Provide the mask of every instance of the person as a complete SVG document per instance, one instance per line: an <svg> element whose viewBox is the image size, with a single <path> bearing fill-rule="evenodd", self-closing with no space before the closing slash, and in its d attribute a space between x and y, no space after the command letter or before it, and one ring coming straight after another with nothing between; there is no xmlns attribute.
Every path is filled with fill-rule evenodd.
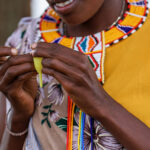
<svg viewBox="0 0 150 150"><path fill-rule="evenodd" d="M7 40L5 47L0 47L0 57L1 62L0 73L0 79L1 103L0 107L1 117L0 119L1 123L0 138L1 136L0 150L32 150L30 149L39 150L77 150L82 149L89 150L121 150L125 149L132 150L150 150L150 116L150 112L149 108L150 104L150 82L149 78L150 74L149 48L150 22L148 11L147 0L67 0L47 0L50 6L41 17L36 19L24 18L19 24L18 28ZM39 89L39 79L34 64L34 57L42 57L42 73L43 87Z"/></svg>

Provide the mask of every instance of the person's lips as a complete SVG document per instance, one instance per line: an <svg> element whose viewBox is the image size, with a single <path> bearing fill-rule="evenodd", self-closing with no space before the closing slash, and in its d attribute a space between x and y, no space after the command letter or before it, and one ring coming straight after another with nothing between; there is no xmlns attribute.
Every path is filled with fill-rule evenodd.
<svg viewBox="0 0 150 150"><path fill-rule="evenodd" d="M77 5L78 0L55 0L51 1L51 3L52 7L56 10L55 11L62 15L68 14L69 13L74 10L74 9Z"/></svg>
<svg viewBox="0 0 150 150"><path fill-rule="evenodd" d="M67 0L67 1L59 3L56 3L56 7L64 7L71 4L74 0Z"/></svg>
<svg viewBox="0 0 150 150"><path fill-rule="evenodd" d="M65 0L46 0L52 5L56 3L61 3L67 1Z"/></svg>

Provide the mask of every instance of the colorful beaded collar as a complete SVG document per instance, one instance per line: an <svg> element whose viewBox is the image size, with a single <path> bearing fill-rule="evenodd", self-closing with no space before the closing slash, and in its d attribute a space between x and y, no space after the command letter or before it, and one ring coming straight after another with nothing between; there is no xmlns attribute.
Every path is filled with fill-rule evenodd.
<svg viewBox="0 0 150 150"><path fill-rule="evenodd" d="M104 31L105 33L105 46L108 47L124 39L125 39L131 35L135 32L142 26L146 19L149 12L148 5L148 1L146 0L126 0L128 7L128 8L124 15L115 25L108 29ZM61 36L59 32L58 31L59 25L61 21L60 17L50 8L46 10L46 12L42 16L40 21L39 26L41 33L41 39L42 39L47 42L56 42L64 39L67 40L73 39L73 37L70 37L68 38L64 36ZM93 35L94 37L97 33Z"/></svg>

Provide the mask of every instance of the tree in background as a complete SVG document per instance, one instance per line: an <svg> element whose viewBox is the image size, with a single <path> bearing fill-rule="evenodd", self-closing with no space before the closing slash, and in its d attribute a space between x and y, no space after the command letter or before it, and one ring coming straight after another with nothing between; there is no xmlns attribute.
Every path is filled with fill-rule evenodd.
<svg viewBox="0 0 150 150"><path fill-rule="evenodd" d="M18 21L23 17L31 15L30 14L30 0L0 0L0 45L3 45L8 36L14 31L17 26Z"/></svg>

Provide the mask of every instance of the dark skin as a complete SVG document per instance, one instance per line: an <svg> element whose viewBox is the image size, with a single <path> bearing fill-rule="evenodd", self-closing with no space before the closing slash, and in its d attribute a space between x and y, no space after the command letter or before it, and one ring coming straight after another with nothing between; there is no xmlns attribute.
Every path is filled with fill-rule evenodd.
<svg viewBox="0 0 150 150"><path fill-rule="evenodd" d="M24 130L28 127L29 119L32 115L34 110L34 102L37 90L37 85L35 76L36 74L33 63L33 59L32 59L31 55L14 56L17 54L12 52L11 48L2 47L1 49L0 47L1 64L0 69L0 91L7 97L10 102L12 106L11 116L9 129L17 133ZM25 140L26 135L19 137L14 137L10 135L5 131L4 133L1 131L3 134L3 137L1 142L0 149L5 150L13 149L14 150L22 149L23 145L23 141ZM4 56L12 56L8 59Z"/></svg>
<svg viewBox="0 0 150 150"><path fill-rule="evenodd" d="M81 53L72 50L63 46L56 44L39 43L31 48L36 50L32 56L43 57L43 73L54 77L60 82L72 99L83 111L99 121L103 124L105 128L111 132L127 149L132 150L150 150L150 145L149 141L150 137L150 129L143 123L131 114L124 108L120 105L113 99L109 95L103 88L99 82L93 69L87 57ZM31 81L31 77L34 73L33 61L30 55L24 55L15 57L14 61L10 61L14 56L10 59L8 61L4 61L1 66L1 73L0 77L6 77L1 80L0 88L2 92L7 96L13 107L13 110L11 114L11 130L18 132L22 131L27 128L29 119L32 115L34 111L34 101L35 97L31 95L28 89L33 90L36 95L36 87L32 87L30 83L36 80ZM67 27L68 35L72 35L79 36L81 31L83 30L82 35L84 35L92 33L97 32L111 25L115 20L119 13L121 9L120 0L98 0L92 1L92 9L91 6L91 0L86 0L86 4L84 1L80 0L80 7L69 13L70 14L61 15L62 19L67 22ZM3 136L3 141L1 145L0 150L11 150L12 145L15 150L19 150L21 149L25 139L25 135L20 138L15 138L11 136L5 132ZM0 57L5 56L1 54L4 49L5 48L1 48L0 52ZM93 16L87 15L89 10L90 8ZM111 13L107 13L109 9L113 9ZM84 10L84 13L79 13L79 10ZM9 76L9 72L13 73L12 77ZM85 22L85 14L88 19ZM11 55L9 47L9 51L7 55ZM7 92L2 89L10 89ZM20 92L16 92L16 90L21 90L21 96ZM96 20L103 20L103 22L99 22ZM93 28L97 25L97 29ZM3 79L9 79L9 83L8 81ZM20 63L19 59L23 60ZM70 17L71 22L68 21ZM25 118L23 122L21 119ZM51 0L48 2L52 2Z"/></svg>

